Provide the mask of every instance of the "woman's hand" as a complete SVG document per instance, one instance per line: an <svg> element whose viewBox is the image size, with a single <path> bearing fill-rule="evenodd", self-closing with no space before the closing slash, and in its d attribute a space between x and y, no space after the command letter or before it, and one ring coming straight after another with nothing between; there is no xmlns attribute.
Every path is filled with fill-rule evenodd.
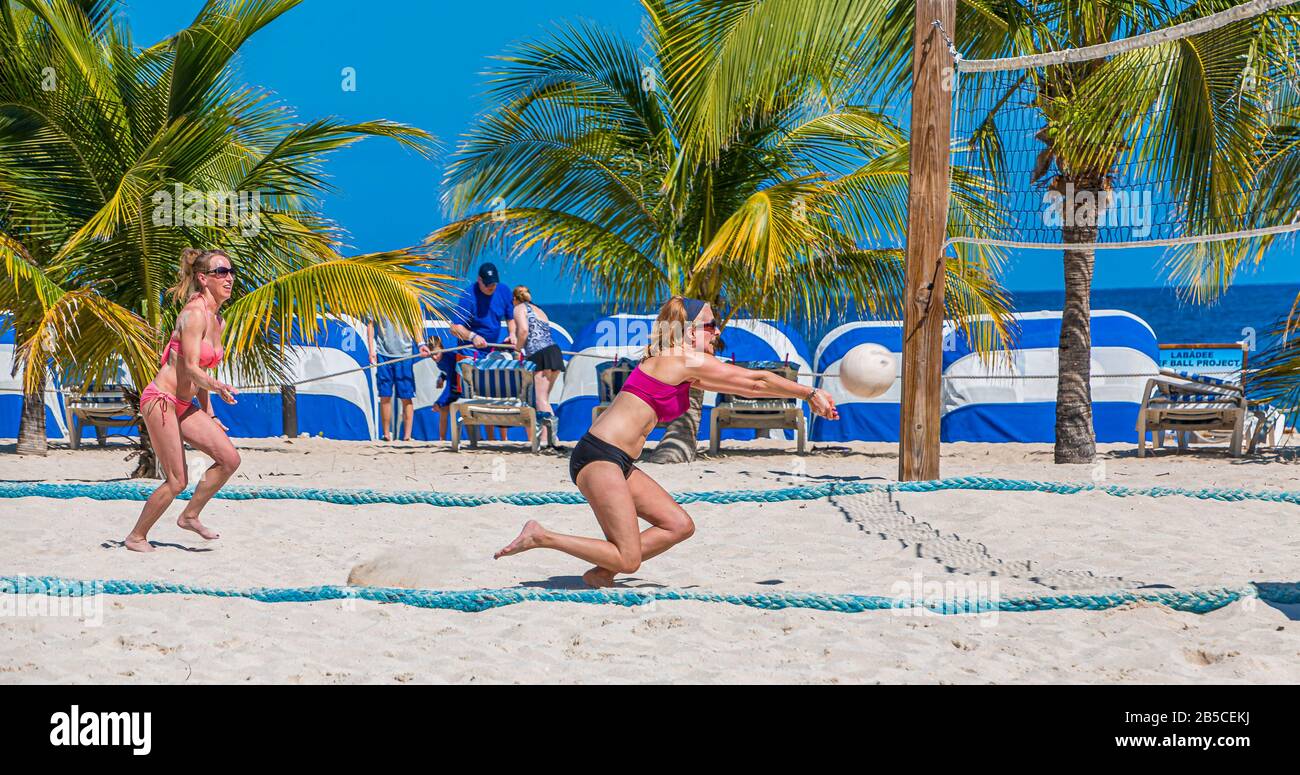
<svg viewBox="0 0 1300 775"><path fill-rule="evenodd" d="M838 420L839 416L833 399L827 391L820 389L815 389L808 399L808 403L812 411L817 415L829 420Z"/></svg>
<svg viewBox="0 0 1300 775"><path fill-rule="evenodd" d="M225 403L233 405L237 403L234 396L238 394L238 390L232 386L218 382L215 386L215 391Z"/></svg>

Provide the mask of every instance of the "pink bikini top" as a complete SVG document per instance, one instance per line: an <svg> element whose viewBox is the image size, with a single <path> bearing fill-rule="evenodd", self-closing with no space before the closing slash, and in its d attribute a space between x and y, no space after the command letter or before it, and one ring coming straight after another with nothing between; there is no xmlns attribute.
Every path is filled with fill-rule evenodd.
<svg viewBox="0 0 1300 775"><path fill-rule="evenodd" d="M213 369L220 364L224 356L224 349L219 344L215 349L205 338L201 343L199 364L202 369ZM169 341L160 358L160 365L165 365L173 352L183 355L182 346L178 332ZM203 294L195 293L189 297L187 304Z"/></svg>
<svg viewBox="0 0 1300 775"><path fill-rule="evenodd" d="M644 401L655 411L658 422L668 423L686 413L690 402L689 394L690 382L683 382L677 385L669 385L649 375L637 365L623 383L622 390L631 393Z"/></svg>
<svg viewBox="0 0 1300 775"><path fill-rule="evenodd" d="M225 351L219 346L215 348L205 340L201 343L199 366L204 369L213 369L221 363ZM160 365L166 364L170 355L174 352L183 356L181 343L179 338L173 336L164 350L160 361Z"/></svg>

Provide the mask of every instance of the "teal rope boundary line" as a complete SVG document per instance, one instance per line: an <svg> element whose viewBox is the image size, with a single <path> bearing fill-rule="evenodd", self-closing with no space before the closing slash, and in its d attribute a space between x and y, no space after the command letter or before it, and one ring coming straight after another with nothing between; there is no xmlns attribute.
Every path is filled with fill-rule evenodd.
<svg viewBox="0 0 1300 775"><path fill-rule="evenodd" d="M679 503L710 503L721 504L799 501L876 492L907 492L918 493L955 490L1037 492L1067 494L1098 492L1118 497L1158 497L1177 496L1226 502L1263 501L1300 505L1300 492L1233 488L1130 487L1126 486L977 477L961 477L930 481L886 483L833 483L762 490L727 490L674 493ZM365 489L281 487L237 485L223 488L215 497L227 500L306 500L348 505L375 504L421 504L449 507L472 507L495 503L526 506L586 503L577 491L527 492L487 495L420 490L412 491L381 491ZM144 501L158 485L142 482L64 483L0 481L0 498L36 497L62 499L79 498ZM179 497L188 499L192 491L187 491Z"/></svg>
<svg viewBox="0 0 1300 775"><path fill-rule="evenodd" d="M264 603L315 602L350 599L399 604L422 608L478 612L525 602L563 602L636 606L658 601L692 601L728 604L770 610L795 608L844 613L923 608L939 614L969 614L1069 609L1098 611L1141 602L1163 605L1178 611L1206 613L1249 597L1277 603L1300 603L1300 583L1256 582L1240 588L1219 588L1200 590L1157 590L1089 595L1059 595L990 600L917 601L856 594L774 593L723 594L688 590L646 589L554 590L525 588L454 591L334 586L234 589L155 581L95 580L87 581L41 576L0 576L0 594L37 594L55 597L80 597L96 595L152 595L173 594L246 599Z"/></svg>

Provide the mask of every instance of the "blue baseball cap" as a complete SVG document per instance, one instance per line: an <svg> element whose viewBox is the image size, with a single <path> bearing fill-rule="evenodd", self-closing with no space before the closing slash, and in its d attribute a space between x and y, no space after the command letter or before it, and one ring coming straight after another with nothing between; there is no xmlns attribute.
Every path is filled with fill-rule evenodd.
<svg viewBox="0 0 1300 775"><path fill-rule="evenodd" d="M486 285L493 285L499 283L499 275L497 267L493 263L489 262L481 265L478 270L478 278Z"/></svg>

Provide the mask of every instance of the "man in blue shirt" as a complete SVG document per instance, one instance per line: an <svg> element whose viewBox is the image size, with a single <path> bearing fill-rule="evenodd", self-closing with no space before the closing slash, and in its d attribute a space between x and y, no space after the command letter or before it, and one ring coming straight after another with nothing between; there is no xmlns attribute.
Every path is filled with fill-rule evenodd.
<svg viewBox="0 0 1300 775"><path fill-rule="evenodd" d="M472 343L476 349L485 349L489 343L499 344L510 341L510 337L502 338L501 323L513 319L513 301L511 289L499 281L499 273L494 264L489 262L479 266L477 281L461 294L450 316L452 334L462 341ZM479 357L485 353L475 353L475 357Z"/></svg>
<svg viewBox="0 0 1300 775"><path fill-rule="evenodd" d="M483 357L494 348L487 348L488 344L513 343L513 334L502 337L502 323L513 320L513 301L512 290L500 281L497 267L488 261L479 267L477 280L462 293L450 315L450 332L461 341L471 343L476 349L472 351L462 351L460 357ZM488 439L497 439L496 428L488 427L486 435ZM452 387L455 397L459 397L458 384L454 381ZM504 441L504 431L499 436Z"/></svg>

